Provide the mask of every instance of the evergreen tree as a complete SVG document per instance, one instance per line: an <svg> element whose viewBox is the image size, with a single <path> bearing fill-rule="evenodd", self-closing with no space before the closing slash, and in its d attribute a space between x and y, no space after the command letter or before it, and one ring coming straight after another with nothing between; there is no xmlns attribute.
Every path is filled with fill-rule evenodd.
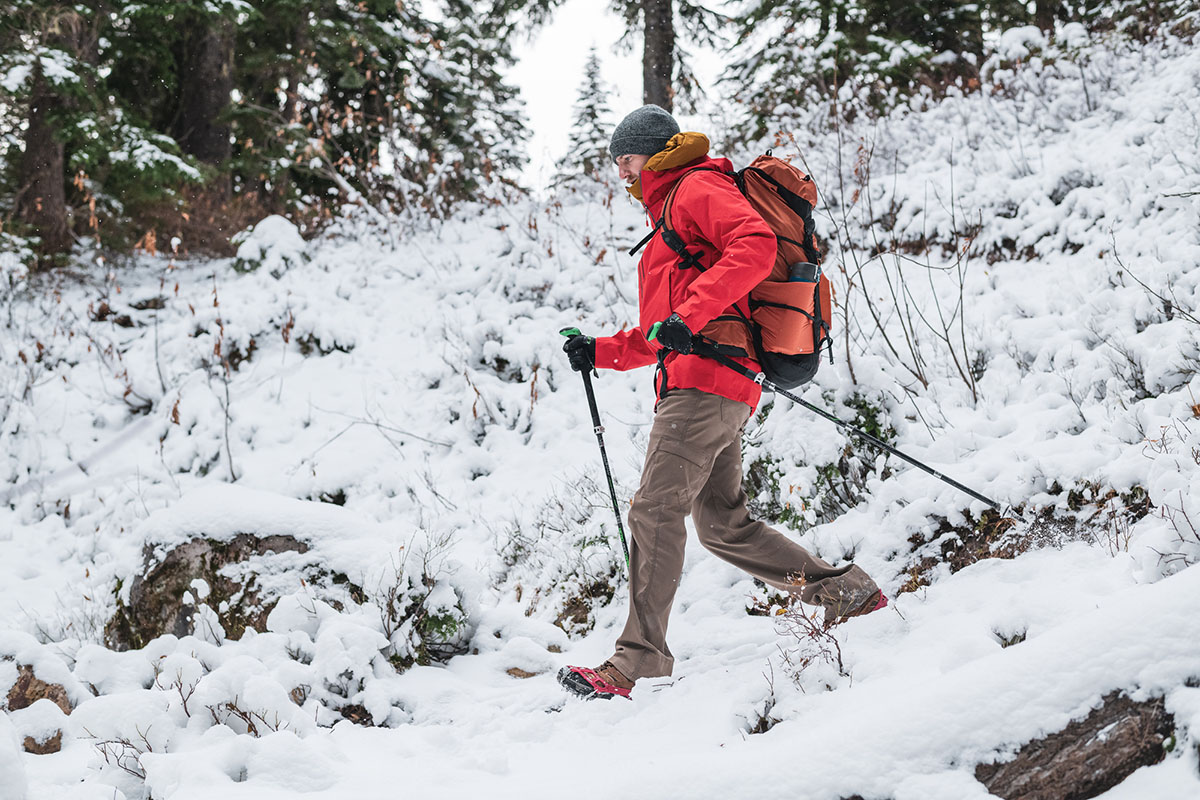
<svg viewBox="0 0 1200 800"><path fill-rule="evenodd" d="M632 46L632 37L641 32L643 40L643 101L673 111L676 99L683 107L694 109L702 91L692 69L688 53L679 43L680 37L693 45L714 47L722 43L722 32L731 21L728 17L690 0L611 0L611 9L626 20L626 32L620 43L626 47Z"/></svg>
<svg viewBox="0 0 1200 800"><path fill-rule="evenodd" d="M570 144L567 154L557 162L556 184L582 175L594 179L603 171L612 168L607 145L613 124L612 113L606 101L607 88L601 77L601 63L594 45L585 64L584 77L579 88L574 108L574 117L570 133Z"/></svg>
<svg viewBox="0 0 1200 800"><path fill-rule="evenodd" d="M15 231L37 238L41 254L50 256L67 251L77 236L103 233L121 237L121 221L128 221L152 205L174 197L174 188L200 176L171 139L146 128L136 106L127 109L112 96L108 47L116 22L122 20L101 0L74 3L18 0L8 3L0 19L0 88L7 113L23 115L26 122L21 144L11 141L6 148L2 198L11 216L25 226Z"/></svg>
<svg viewBox="0 0 1200 800"><path fill-rule="evenodd" d="M262 197L275 211L320 206L330 194L349 190L381 202L379 174L393 138L414 129L419 102L411 88L420 81L420 66L433 55L433 37L428 25L412 10L388 0L260 0L258 13L239 28L235 80L240 97L232 109L234 182L237 191Z"/></svg>
<svg viewBox="0 0 1200 800"><path fill-rule="evenodd" d="M742 44L738 60L726 71L722 81L734 85L734 100L744 107L744 123L739 132L743 138L758 139L767 134L767 117L799 108L815 100L830 96L836 87L853 81L866 89L867 98L878 107L924 80L943 84L979 58L983 48L983 27L979 4L966 0L753 0L737 19Z"/></svg>
<svg viewBox="0 0 1200 800"><path fill-rule="evenodd" d="M188 244L195 245L197 208L202 206L216 246L264 213L308 210L319 214L332 199L414 200L442 212L519 167L527 132L515 91L499 74L513 59L504 35L510 27L461 0L443 0L437 23L421 15L425 6L380 0L159 0L153 3L112 4L106 0L5 0L0 6L0 210L9 221L3 234L37 235L44 253L63 252L80 235L100 230L107 244L122 246L155 226L192 221Z"/></svg>
<svg viewBox="0 0 1200 800"><path fill-rule="evenodd" d="M610 9L625 21L625 32L619 42L619 46L632 49L636 37L641 36L643 51L643 100L672 111L677 98L687 107L693 107L699 96L699 86L694 76L687 53L679 44L680 36L695 45L713 46L719 43L722 31L729 21L727 17L691 0L610 0ZM527 26L535 28L545 23L563 0L496 0L496 12L506 17L520 17Z"/></svg>
<svg viewBox="0 0 1200 800"><path fill-rule="evenodd" d="M476 197L481 187L519 168L525 162L524 144L530 137L516 88L505 81L499 70L514 63L505 35L506 25L491 15L479 14L472 3L461 0L442 0L442 22L432 30L436 37L436 56L425 61L420 71L418 87L421 110L410 140L396 143L412 155L403 161L400 172L405 178L425 188L428 205L437 207Z"/></svg>

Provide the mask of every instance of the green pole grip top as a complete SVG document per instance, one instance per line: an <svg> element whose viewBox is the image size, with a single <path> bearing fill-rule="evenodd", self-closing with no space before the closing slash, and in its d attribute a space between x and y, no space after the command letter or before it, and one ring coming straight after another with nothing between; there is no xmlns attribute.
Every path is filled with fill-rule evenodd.
<svg viewBox="0 0 1200 800"><path fill-rule="evenodd" d="M653 324L647 337L647 341L655 341L657 337L658 332L663 323L661 321Z"/></svg>
<svg viewBox="0 0 1200 800"><path fill-rule="evenodd" d="M567 327L569 328L564 328L559 331L562 336L569 337L578 335L582 335L580 329L573 327Z"/></svg>

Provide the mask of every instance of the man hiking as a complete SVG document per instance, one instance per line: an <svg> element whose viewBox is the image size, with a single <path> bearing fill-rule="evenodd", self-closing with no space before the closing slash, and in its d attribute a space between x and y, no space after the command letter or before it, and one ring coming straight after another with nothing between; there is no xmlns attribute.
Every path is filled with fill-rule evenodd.
<svg viewBox="0 0 1200 800"><path fill-rule="evenodd" d="M655 412L640 485L628 514L630 537L630 614L611 657L596 669L566 665L557 676L564 689L586 698L628 697L638 678L671 675L674 661L666 640L668 618L682 570L686 535L684 521L690 512L700 541L711 552L781 591L798 593L804 602L823 606L827 624L883 607L888 602L872 579L857 565L832 566L748 514L742 484L741 435L761 396L761 386L711 359L692 354L694 334L714 339L721 326L741 326L737 313L749 314L747 294L771 272L777 245L775 234L737 189L728 160L708 157L708 140L702 133L682 133L673 117L662 108L649 104L630 113L614 130L609 151L629 192L642 202L652 223L659 222L670 194L670 226L699 258L698 268L681 268L679 255L659 236L652 237L639 262L639 326L608 337L571 336L564 346L573 370L584 371L593 367L626 370L657 363ZM757 371L748 337L737 361Z"/></svg>

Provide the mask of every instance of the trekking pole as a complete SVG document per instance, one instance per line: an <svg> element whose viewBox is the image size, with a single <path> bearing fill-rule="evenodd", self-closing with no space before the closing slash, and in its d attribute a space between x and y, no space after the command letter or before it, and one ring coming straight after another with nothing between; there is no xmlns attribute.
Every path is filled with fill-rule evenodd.
<svg viewBox="0 0 1200 800"><path fill-rule="evenodd" d="M718 351L706 340L695 337L693 353L712 359L770 390L775 392L812 411L858 436L865 441L902 459L955 488L986 504L998 513L1003 513L998 503L935 470L927 465L896 449L870 434L855 427L824 410L779 387L766 378L765 374L750 369Z"/></svg>
<svg viewBox="0 0 1200 800"><path fill-rule="evenodd" d="M627 568L630 568L630 557L621 519L618 502L603 437L604 428L601 423L591 379L590 369L581 371L594 428L594 432L597 438L607 481L618 532ZM559 331L564 336L569 337L582 334L578 328L565 328Z"/></svg>

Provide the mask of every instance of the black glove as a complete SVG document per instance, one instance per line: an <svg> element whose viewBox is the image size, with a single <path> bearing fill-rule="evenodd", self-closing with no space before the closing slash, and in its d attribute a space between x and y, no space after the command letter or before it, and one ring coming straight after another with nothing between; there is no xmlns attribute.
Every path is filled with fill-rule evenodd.
<svg viewBox="0 0 1200 800"><path fill-rule="evenodd" d="M573 370L583 372L591 369L595 364L595 338L577 334L569 337L563 347L563 351L567 353L570 364Z"/></svg>
<svg viewBox="0 0 1200 800"><path fill-rule="evenodd" d="M673 313L670 317L655 326L656 338L661 346L685 354L691 353L693 349L693 333L678 315Z"/></svg>

